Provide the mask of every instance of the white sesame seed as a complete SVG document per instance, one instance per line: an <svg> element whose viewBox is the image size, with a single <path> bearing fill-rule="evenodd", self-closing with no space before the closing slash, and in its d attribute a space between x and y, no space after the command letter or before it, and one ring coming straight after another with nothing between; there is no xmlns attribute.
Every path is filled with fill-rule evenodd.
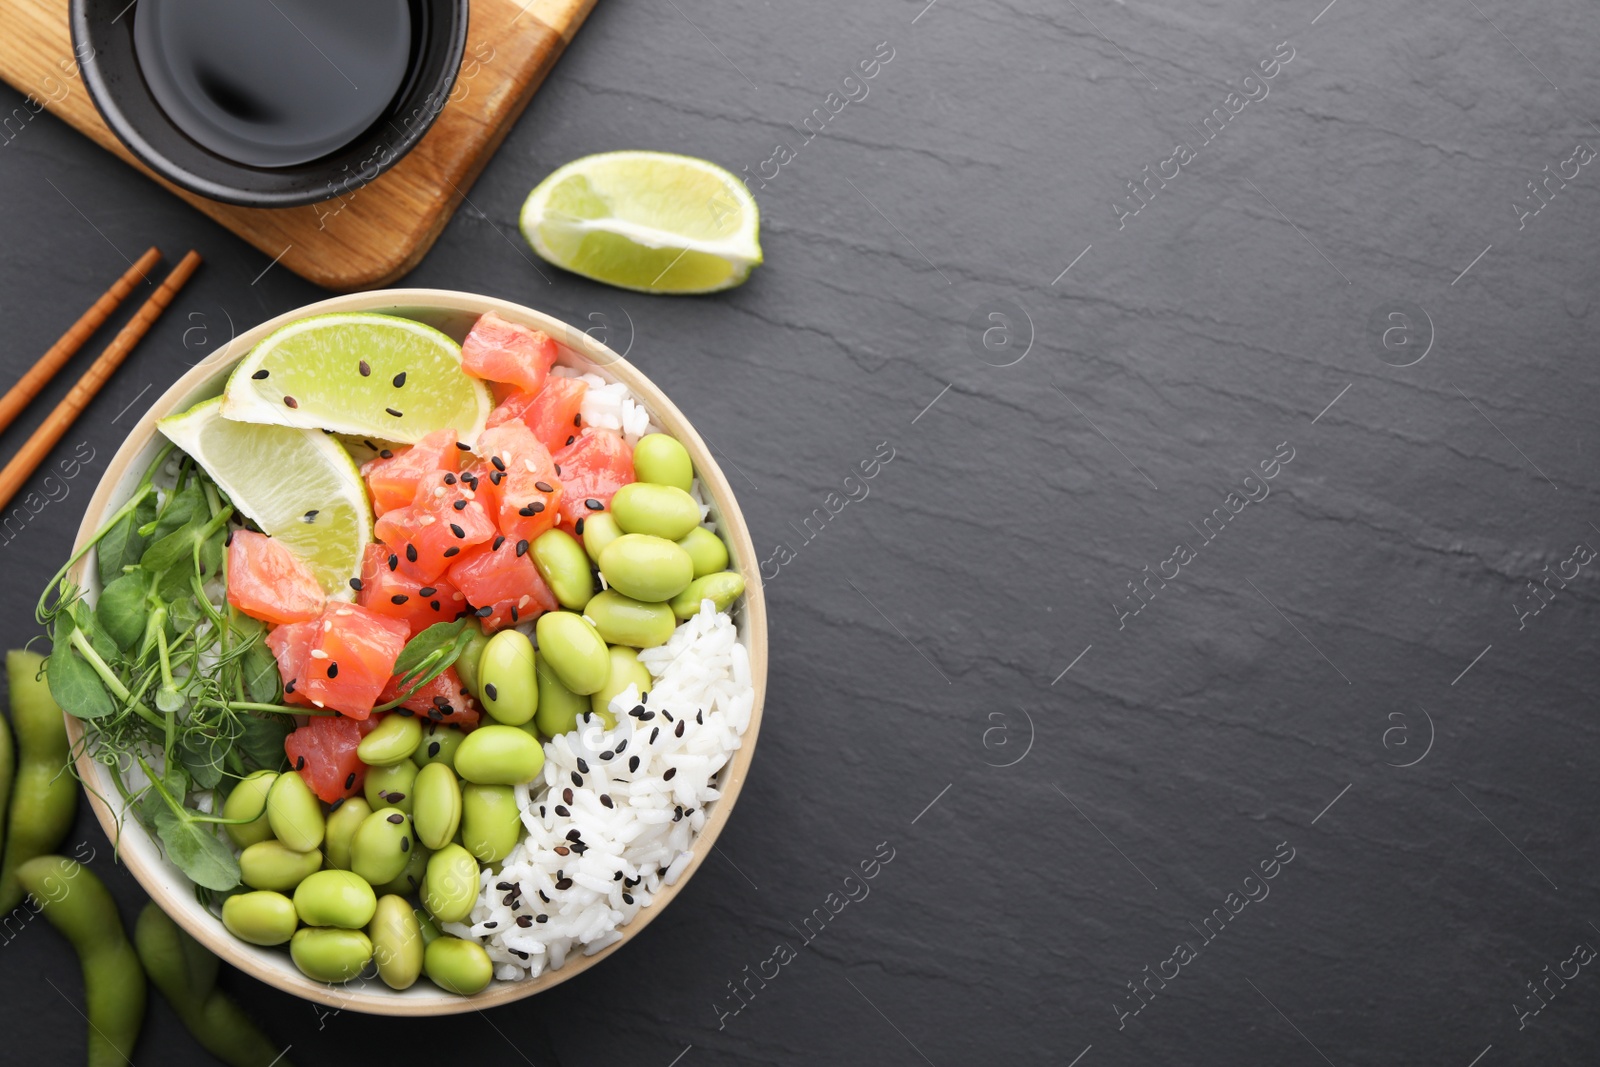
<svg viewBox="0 0 1600 1067"><path fill-rule="evenodd" d="M430 515L424 515L419 520L419 525L425 527L432 524L436 521L435 517Z"/></svg>
<svg viewBox="0 0 1600 1067"><path fill-rule="evenodd" d="M311 658L321 660L329 659L328 653L319 649L313 649L310 653Z"/></svg>

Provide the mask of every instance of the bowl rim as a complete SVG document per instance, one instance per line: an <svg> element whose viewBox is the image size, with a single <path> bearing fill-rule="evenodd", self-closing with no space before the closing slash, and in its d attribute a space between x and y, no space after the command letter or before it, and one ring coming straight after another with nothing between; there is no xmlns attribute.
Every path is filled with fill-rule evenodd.
<svg viewBox="0 0 1600 1067"><path fill-rule="evenodd" d="M137 160L162 179L188 191L225 204L256 208L288 208L322 202L360 189L397 164L422 140L439 116L459 75L466 44L470 18L470 0L447 0L451 17L438 20L437 35L443 59L441 74L432 84L416 86L426 114L419 120L407 122L397 138L379 133L383 118L346 145L312 161L285 168L256 167L234 161L195 144L198 152L216 160L225 172L221 179L200 174L155 145L119 102L109 86L94 40L104 44L104 35L114 29L91 18L87 8L94 0L69 0L69 27L76 60L91 102L107 127ZM247 188L237 183L245 176L265 181L268 188ZM344 160L346 178L328 177L327 168ZM166 120L177 137L195 143L170 118ZM151 95L151 105L165 117ZM411 70L407 77L415 78L419 71ZM402 103L411 98L409 93L399 98Z"/></svg>
<svg viewBox="0 0 1600 1067"><path fill-rule="evenodd" d="M754 697L747 729L722 774L721 794L691 846L692 858L678 879L622 928L619 939L593 955L571 954L562 967L532 979L495 982L470 998L443 992L394 992L375 980L355 989L318 982L269 961L286 959L280 948L255 947L234 937L196 900L189 880L172 875L170 865L152 837L136 820L127 820L123 830L139 848L119 839L116 815L102 793L112 793L104 768L82 751L83 724L69 714L65 717L79 775L92 808L119 857L154 902L218 957L274 987L312 1002L379 1015L416 1016L457 1014L509 1003L543 991L579 975L623 947L676 898L710 852L730 816L752 764L766 691L767 657L766 609L754 545L728 480L687 418L648 377L591 335L548 314L508 300L451 290L410 288L369 291L332 297L279 314L238 335L212 356L189 369L147 409L113 455L88 504L73 545L75 553L113 509L113 497L125 494L133 464L158 435L156 422L206 386L215 383L261 339L284 324L313 315L347 311L415 311L474 314L490 311L550 333L565 349L603 377L626 384L659 425L687 447L735 563L746 576L745 613L738 637L748 648ZM72 566L68 576L80 589L93 583L92 551Z"/></svg>

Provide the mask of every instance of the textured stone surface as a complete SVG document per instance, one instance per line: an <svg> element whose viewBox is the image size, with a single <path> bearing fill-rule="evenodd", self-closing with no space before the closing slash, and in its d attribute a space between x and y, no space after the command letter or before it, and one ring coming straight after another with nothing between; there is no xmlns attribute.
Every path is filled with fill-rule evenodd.
<svg viewBox="0 0 1600 1067"><path fill-rule="evenodd" d="M232 973L226 981L302 1065L360 1062L378 1048L536 1064L883 1063L1473 1063L1577 1063L1592 1057L1600 979L1586 968L1535 1017L1525 986L1600 936L1595 867L1596 562L1520 628L1515 603L1581 541L1600 549L1594 344L1596 167L1586 166L1520 229L1516 201L1583 142L1600 148L1592 55L1600 13L1572 0L1427 4L1106 3L678 3L600 7L410 284L479 290L602 326L707 432L731 476L770 562L773 677L755 771L717 853L676 903L615 960L531 1003L430 1023L327 1014ZM36 583L58 564L91 486L137 407L230 333L320 295L43 115L0 146L0 315L13 377L147 244L201 250L208 265L60 448L93 448L87 471L0 548L11 585L5 643L26 641ZM625 146L687 151L756 174L779 141L794 155L759 192L768 262L743 289L711 299L655 299L603 289L534 262L515 232L515 210L534 181L573 156ZM73 1062L83 1049L76 963L51 932L31 924L0 947L0 1004L19 1063ZM808 945L797 929L883 841L895 858ZM1294 457L1211 542L1195 528L1283 442ZM135 1062L206 1063L164 1005L154 1004ZM894 56L810 142L797 128L882 41ZM1209 944L1198 927L1282 844L1294 857ZM1285 40L1294 57L1206 144L1198 127ZM894 458L809 540L804 522L883 441ZM1118 603L1182 541L1195 557L1119 630ZM85 812L76 828L132 918L142 896ZM1182 141L1194 156L1118 229L1124 182L1158 171ZM1181 941L1196 953L1140 1013L1126 983L1163 968ZM766 968L779 943L797 952L738 1012L728 985ZM14 450L39 412L0 441Z"/></svg>

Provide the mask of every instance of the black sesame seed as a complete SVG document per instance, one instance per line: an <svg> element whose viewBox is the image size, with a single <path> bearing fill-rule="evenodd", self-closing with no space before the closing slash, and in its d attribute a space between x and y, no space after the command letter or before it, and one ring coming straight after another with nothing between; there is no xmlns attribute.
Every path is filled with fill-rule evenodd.
<svg viewBox="0 0 1600 1067"><path fill-rule="evenodd" d="M457 478L455 474L451 473L446 473L443 480L445 485L453 485L457 484Z"/></svg>
<svg viewBox="0 0 1600 1067"><path fill-rule="evenodd" d="M577 757L576 764L579 771L584 774L588 774L590 769L586 761L581 757Z"/></svg>
<svg viewBox="0 0 1600 1067"><path fill-rule="evenodd" d="M575 440L575 436L569 435L565 443L567 445L573 444Z"/></svg>
<svg viewBox="0 0 1600 1067"><path fill-rule="evenodd" d="M564 801L568 804L574 803L574 795L572 789L569 787L564 789L563 796Z"/></svg>
<svg viewBox="0 0 1600 1067"><path fill-rule="evenodd" d="M404 416L402 412L391 407L386 407L384 411L393 417L400 418Z"/></svg>
<svg viewBox="0 0 1600 1067"><path fill-rule="evenodd" d="M333 812L338 810L343 804L347 798L341 797L335 800L330 806L330 814Z"/></svg>
<svg viewBox="0 0 1600 1067"><path fill-rule="evenodd" d="M605 505L597 499L589 498L584 501L585 507L595 511L604 510Z"/></svg>
<svg viewBox="0 0 1600 1067"><path fill-rule="evenodd" d="M371 372L371 366L364 360L358 361L358 369L362 377L370 376Z"/></svg>
<svg viewBox="0 0 1600 1067"><path fill-rule="evenodd" d="M435 722L443 721L443 714L436 708L428 710L427 714L429 719Z"/></svg>
<svg viewBox="0 0 1600 1067"><path fill-rule="evenodd" d="M298 401L291 396L286 395L283 399L285 405L292 409L298 408Z"/></svg>
<svg viewBox="0 0 1600 1067"><path fill-rule="evenodd" d="M581 787L583 783L581 775L576 772L572 772L571 775L572 780L575 786Z"/></svg>
<svg viewBox="0 0 1600 1067"><path fill-rule="evenodd" d="M556 882L554 888L560 891L570 889L573 883L570 878L562 878Z"/></svg>
<svg viewBox="0 0 1600 1067"><path fill-rule="evenodd" d="M548 904L550 901L549 897L541 890L536 890L537 894L543 902Z"/></svg>
<svg viewBox="0 0 1600 1067"><path fill-rule="evenodd" d="M675 767L670 767L663 773L663 781L671 781L675 776L677 768Z"/></svg>
<svg viewBox="0 0 1600 1067"><path fill-rule="evenodd" d="M498 456L491 456L491 463L498 472L504 472L506 468L503 460Z"/></svg>
<svg viewBox="0 0 1600 1067"><path fill-rule="evenodd" d="M429 758L437 757L441 750L441 743L438 741L432 741L428 747L428 754Z"/></svg>
<svg viewBox="0 0 1600 1067"><path fill-rule="evenodd" d="M452 557L459 554L460 550L458 546L452 546L445 550L442 555L447 558Z"/></svg>
<svg viewBox="0 0 1600 1067"><path fill-rule="evenodd" d="M584 516L577 519L575 526L575 530L578 535L582 537L585 521Z"/></svg>
<svg viewBox="0 0 1600 1067"><path fill-rule="evenodd" d="M557 804L553 809L558 816L565 817L570 816L570 811L565 806Z"/></svg>
<svg viewBox="0 0 1600 1067"><path fill-rule="evenodd" d="M570 849L563 845L553 846L552 851L561 856L566 856L572 853Z"/></svg>
<svg viewBox="0 0 1600 1067"><path fill-rule="evenodd" d="M395 605L403 605L408 601L409 597L404 594L396 594L391 597L391 603Z"/></svg>
<svg viewBox="0 0 1600 1067"><path fill-rule="evenodd" d="M458 450L465 452L470 452L472 446L468 444L459 441L455 443Z"/></svg>
<svg viewBox="0 0 1600 1067"><path fill-rule="evenodd" d="M393 386L397 388L404 386L406 379L406 372L401 372L392 379Z"/></svg>
<svg viewBox="0 0 1600 1067"><path fill-rule="evenodd" d="M436 587L422 587L417 590L419 596L426 598L434 596L437 591Z"/></svg>
<svg viewBox="0 0 1600 1067"><path fill-rule="evenodd" d="M521 928L528 928L532 926L534 921L532 916L524 914L517 917L516 921L516 925Z"/></svg>
<svg viewBox="0 0 1600 1067"><path fill-rule="evenodd" d="M409 562L415 563L418 559L417 550L414 544L408 543L405 550L406 557Z"/></svg>
<svg viewBox="0 0 1600 1067"><path fill-rule="evenodd" d="M522 557L528 551L529 543L526 539L521 539L516 543L515 553L517 557Z"/></svg>
<svg viewBox="0 0 1600 1067"><path fill-rule="evenodd" d="M529 506L525 506L518 511L519 515L526 517L530 517L537 513Z"/></svg>
<svg viewBox="0 0 1600 1067"><path fill-rule="evenodd" d="M615 752L611 750L606 750L599 754L599 759L603 761L608 761L615 757Z"/></svg>
<svg viewBox="0 0 1600 1067"><path fill-rule="evenodd" d="M387 821L397 825L403 823L405 818L403 814L397 812L387 817Z"/></svg>
<svg viewBox="0 0 1600 1067"><path fill-rule="evenodd" d="M360 578L351 578L348 583L351 588L356 591L362 591L363 583Z"/></svg>
<svg viewBox="0 0 1600 1067"><path fill-rule="evenodd" d="M548 920L548 915L541 913L535 917L535 921L539 923L546 923Z"/></svg>
<svg viewBox="0 0 1600 1067"><path fill-rule="evenodd" d="M634 903L634 899L631 894L623 893L622 898L626 904L631 905Z"/></svg>
<svg viewBox="0 0 1600 1067"><path fill-rule="evenodd" d="M624 739L618 743L615 751L619 755L625 751L627 744L627 739Z"/></svg>
<svg viewBox="0 0 1600 1067"><path fill-rule="evenodd" d="M513 954L524 960L528 960L530 957L530 953L517 949L509 949Z"/></svg>
<svg viewBox="0 0 1600 1067"><path fill-rule="evenodd" d="M542 492L546 493L550 493L554 491L553 486L542 480L535 483L537 489Z"/></svg>
<svg viewBox="0 0 1600 1067"><path fill-rule="evenodd" d="M398 557L392 553L388 558L388 565L391 572L396 571L398 564ZM411 558L411 551L415 551L408 545L408 559Z"/></svg>
<svg viewBox="0 0 1600 1067"><path fill-rule="evenodd" d="M553 464L555 473L559 478L562 473L562 469L559 463Z"/></svg>
<svg viewBox="0 0 1600 1067"><path fill-rule="evenodd" d="M327 670L327 676L330 680L336 678L338 673L338 666L336 662L330 661Z"/></svg>
<svg viewBox="0 0 1600 1067"><path fill-rule="evenodd" d="M703 711L697 711L696 716L696 720L697 724L703 725Z"/></svg>
<svg viewBox="0 0 1600 1067"><path fill-rule="evenodd" d="M509 609L511 621L515 624L519 619L518 609L514 603Z"/></svg>
<svg viewBox="0 0 1600 1067"><path fill-rule="evenodd" d="M434 696L431 701L435 706L443 710L453 711L453 708L448 699L442 696Z"/></svg>
<svg viewBox="0 0 1600 1067"><path fill-rule="evenodd" d="M487 618L494 613L492 606L485 606L477 609L476 614L478 618Z"/></svg>
<svg viewBox="0 0 1600 1067"><path fill-rule="evenodd" d="M659 728L653 728L649 741L650 745L654 745L659 735Z"/></svg>
<svg viewBox="0 0 1600 1067"><path fill-rule="evenodd" d="M535 514L543 512L546 506L543 502L537 501L530 503L529 508Z"/></svg>
<svg viewBox="0 0 1600 1067"><path fill-rule="evenodd" d="M297 680L298 679L290 679L285 686L285 694L293 694Z"/></svg>
<svg viewBox="0 0 1600 1067"><path fill-rule="evenodd" d="M482 926L486 929L492 929L497 928L499 922L492 920L484 922Z"/></svg>
<svg viewBox="0 0 1600 1067"><path fill-rule="evenodd" d="M498 700L497 687L492 683L484 683L483 689L485 694L489 700Z"/></svg>
<svg viewBox="0 0 1600 1067"><path fill-rule="evenodd" d="M465 535L465 531L460 525L452 523L450 524L450 528L455 537L459 539L464 539Z"/></svg>
<svg viewBox="0 0 1600 1067"><path fill-rule="evenodd" d="M460 511L464 510L467 505L468 501L464 499L459 499L453 502L452 506L455 510Z"/></svg>
<svg viewBox="0 0 1600 1067"><path fill-rule="evenodd" d="M364 439L364 444L370 449L377 450L378 446L370 439Z"/></svg>
<svg viewBox="0 0 1600 1067"><path fill-rule="evenodd" d="M262 369L255 372L251 376L253 380L263 380L269 377L269 371L265 369Z"/></svg>
<svg viewBox="0 0 1600 1067"><path fill-rule="evenodd" d="M581 427L582 423L582 418L580 414L574 416L573 425L576 427Z"/></svg>
<svg viewBox="0 0 1600 1067"><path fill-rule="evenodd" d="M492 484L498 486L504 477L503 473L499 471L492 471L489 476Z"/></svg>
<svg viewBox="0 0 1600 1067"><path fill-rule="evenodd" d="M600 800L603 806L609 809L614 807L614 803L609 794L602 794Z"/></svg>
<svg viewBox="0 0 1600 1067"><path fill-rule="evenodd" d="M402 706L402 707L394 709L395 714L403 718L409 718L414 717L415 713L411 710Z"/></svg>
<svg viewBox="0 0 1600 1067"><path fill-rule="evenodd" d="M296 767L297 771L304 769L306 762L304 755L297 758Z"/></svg>
<svg viewBox="0 0 1600 1067"><path fill-rule="evenodd" d="M388 459L393 458L394 453L390 450L385 448L379 451L379 455L381 458Z"/></svg>
<svg viewBox="0 0 1600 1067"><path fill-rule="evenodd" d="M504 892L512 890L514 888L513 884L508 881L502 881L495 884L495 889Z"/></svg>
<svg viewBox="0 0 1600 1067"><path fill-rule="evenodd" d="M674 736L680 738L683 736L685 730L686 722L680 721L677 725L674 731Z"/></svg>
<svg viewBox="0 0 1600 1067"><path fill-rule="evenodd" d="M355 773L352 772L347 775L344 786L347 790L354 786L356 777Z"/></svg>
<svg viewBox="0 0 1600 1067"><path fill-rule="evenodd" d="M400 844L401 851L404 852L409 851L410 845L410 841L409 837L402 837Z"/></svg>
<svg viewBox="0 0 1600 1067"><path fill-rule="evenodd" d="M497 551L505 541L505 537L502 535L497 535L492 544L491 551Z"/></svg>

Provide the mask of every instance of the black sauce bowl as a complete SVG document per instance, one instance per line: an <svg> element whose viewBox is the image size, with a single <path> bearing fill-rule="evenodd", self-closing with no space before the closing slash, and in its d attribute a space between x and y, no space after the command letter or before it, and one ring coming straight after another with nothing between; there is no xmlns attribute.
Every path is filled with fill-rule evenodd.
<svg viewBox="0 0 1600 1067"><path fill-rule="evenodd" d="M161 177L185 189L220 202L252 207L289 207L317 202L348 194L387 170L421 139L446 103L458 72L466 40L469 0L408 0L413 30L405 77L386 109L373 123L342 146L307 162L271 167L243 164L202 146L184 132L160 106L140 68L134 41L134 15L127 0L70 0L70 24L84 82L102 118L133 155Z"/></svg>

